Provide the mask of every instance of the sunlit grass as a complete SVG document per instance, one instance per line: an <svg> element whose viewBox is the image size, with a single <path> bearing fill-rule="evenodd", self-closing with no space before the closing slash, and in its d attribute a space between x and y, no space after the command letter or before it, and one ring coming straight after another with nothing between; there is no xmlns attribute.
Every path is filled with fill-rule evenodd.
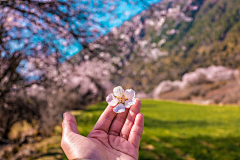
<svg viewBox="0 0 240 160"><path fill-rule="evenodd" d="M142 107L141 111L145 117L145 125L140 147L139 159L184 159L191 160L196 159L209 160L207 159L216 160L222 159L225 160L240 159L240 107L236 106L223 106L221 107L216 105L206 106L166 101L142 100ZM100 115L107 105L104 101L95 105L90 106L84 111L73 111L72 113L76 118L80 134L87 136L93 127ZM46 159L59 157L62 153L60 145L61 133L61 127L58 126L53 137L48 139L45 146L43 142L37 147L40 153L38 159ZM61 158L66 159L65 154Z"/></svg>
<svg viewBox="0 0 240 160"><path fill-rule="evenodd" d="M187 160L196 159L217 159L215 160L224 159L240 159L240 107L235 106L204 106L166 101L142 100L142 107L141 111L145 117L145 126L140 148L139 159L189 159ZM90 132L101 113L107 105L107 104L103 102L98 104L90 106L86 111L74 111L73 113L77 120L79 132L86 137Z"/></svg>
<svg viewBox="0 0 240 160"><path fill-rule="evenodd" d="M144 100L141 112L145 115L145 125L140 152L140 159L146 159L150 158L155 159L240 159L240 130L239 126L240 120L240 107L224 106L225 107L213 106L203 106L197 105L163 101Z"/></svg>

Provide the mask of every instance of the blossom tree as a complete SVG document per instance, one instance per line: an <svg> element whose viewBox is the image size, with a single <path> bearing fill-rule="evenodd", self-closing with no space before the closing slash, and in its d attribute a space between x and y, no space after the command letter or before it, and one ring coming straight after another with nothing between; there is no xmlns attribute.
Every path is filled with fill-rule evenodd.
<svg viewBox="0 0 240 160"><path fill-rule="evenodd" d="M105 94L110 85L109 80L111 68L111 63L103 63L102 60L106 60L96 48L92 48L91 43L101 36L106 33L108 28L98 19L96 15L100 15L104 16L107 13L114 13L116 6L123 1L102 0L96 1L92 1L70 0L66 1L60 0L10 0L0 2L0 96L0 143L9 143L8 134L13 124L18 121L26 120L31 123L33 120L37 120L39 127L39 133L45 134L49 134L54 125L58 123L64 111L75 109L84 109L85 106L105 98ZM135 5L145 5L144 1L129 1L125 0L126 3L132 3ZM80 47L83 51L75 58L69 58L78 51ZM110 58L119 53L117 52L112 52L109 49Z"/></svg>

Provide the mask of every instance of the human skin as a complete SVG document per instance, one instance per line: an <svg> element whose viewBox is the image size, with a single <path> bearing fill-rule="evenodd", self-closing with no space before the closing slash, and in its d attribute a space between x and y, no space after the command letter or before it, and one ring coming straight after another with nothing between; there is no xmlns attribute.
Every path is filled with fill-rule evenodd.
<svg viewBox="0 0 240 160"><path fill-rule="evenodd" d="M113 111L113 106L108 106L105 110L100 117L92 130L87 137L81 136L78 131L77 126L76 119L69 113L64 113L64 119L62 125L63 130L62 137L61 146L68 159L72 160L72 159L111 160L137 160L139 152L139 146L143 130L144 122L144 117L142 113L140 113L141 101L137 99L137 102L124 112L116 115Z"/></svg>

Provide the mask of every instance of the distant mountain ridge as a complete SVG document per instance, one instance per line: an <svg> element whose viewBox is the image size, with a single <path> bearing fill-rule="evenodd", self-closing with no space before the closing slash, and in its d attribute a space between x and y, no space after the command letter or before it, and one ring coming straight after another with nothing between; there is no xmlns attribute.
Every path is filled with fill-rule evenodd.
<svg viewBox="0 0 240 160"><path fill-rule="evenodd" d="M197 69L196 68L222 65L231 68L238 68L240 64L240 47L239 43L240 39L240 2L230 0L164 0L148 9L142 12L128 21L118 28L113 29L110 33L93 43L89 44L90 51L83 50L80 54L89 53L100 54L105 61L112 62L117 70L113 75L111 79L114 85L121 85L127 88L131 87L138 91L150 92L163 80L167 79L172 80L181 79L183 74ZM89 56L84 57L88 60Z"/></svg>

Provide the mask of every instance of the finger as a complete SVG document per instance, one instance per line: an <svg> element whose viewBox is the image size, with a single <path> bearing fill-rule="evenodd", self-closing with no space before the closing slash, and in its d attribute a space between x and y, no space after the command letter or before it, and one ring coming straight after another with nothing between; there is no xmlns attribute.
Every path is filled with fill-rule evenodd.
<svg viewBox="0 0 240 160"><path fill-rule="evenodd" d="M138 113L135 120L134 124L130 132L130 134L128 140L131 143L138 149L140 144L140 142L142 135L144 124L144 117L142 113Z"/></svg>
<svg viewBox="0 0 240 160"><path fill-rule="evenodd" d="M65 112L63 116L62 128L63 130L61 142L61 146L65 154L68 158L69 159L74 159L77 157L79 157L79 153L77 149L78 148L73 146L76 146L76 142L83 142L84 139L85 138L80 135L79 134L77 127L77 125L75 117L70 114L71 113Z"/></svg>
<svg viewBox="0 0 240 160"><path fill-rule="evenodd" d="M125 112L117 114L112 123L109 131L108 134L111 135L119 136L120 134L120 132L123 126L129 111L128 107L127 109L126 107Z"/></svg>
<svg viewBox="0 0 240 160"><path fill-rule="evenodd" d="M134 123L135 118L136 116L140 111L141 106L141 102L138 98L136 102L136 103L130 107L130 110L129 110L127 118L124 124L120 133L120 136L126 139L127 140L129 136L129 134Z"/></svg>
<svg viewBox="0 0 240 160"><path fill-rule="evenodd" d="M116 114L117 113L113 112L113 107L109 105L107 107L98 120L94 127L92 131L97 130L101 130L107 133L114 118Z"/></svg>
<svg viewBox="0 0 240 160"><path fill-rule="evenodd" d="M65 112L63 116L64 118L62 123L63 135L64 136L71 132L78 134L79 134L77 127L77 125L75 117L70 114L71 113Z"/></svg>

